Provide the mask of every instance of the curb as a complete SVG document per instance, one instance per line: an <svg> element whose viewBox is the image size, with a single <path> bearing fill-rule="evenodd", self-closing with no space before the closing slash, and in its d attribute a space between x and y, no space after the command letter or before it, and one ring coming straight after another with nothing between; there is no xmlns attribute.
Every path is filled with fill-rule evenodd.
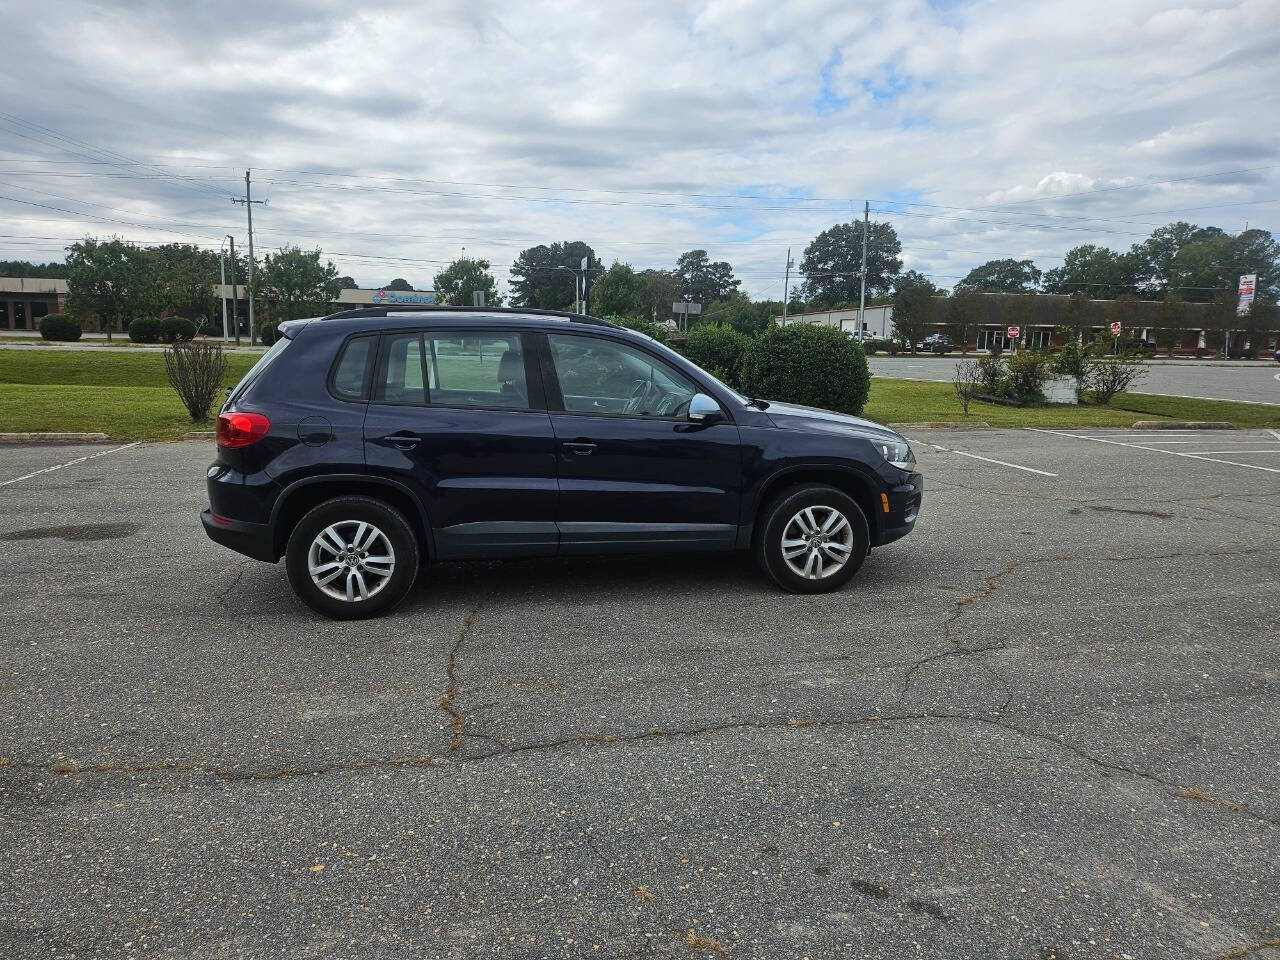
<svg viewBox="0 0 1280 960"><path fill-rule="evenodd" d="M1240 429L1236 424L1226 421L1189 421L1167 420L1157 421L1149 420L1133 422L1132 429L1149 429L1153 430L1168 429L1230 430Z"/></svg>
<svg viewBox="0 0 1280 960"><path fill-rule="evenodd" d="M216 435L216 431L192 431L185 434L183 440L207 440L214 439Z"/></svg>
<svg viewBox="0 0 1280 960"><path fill-rule="evenodd" d="M887 425L896 430L907 429L938 429L942 428L953 429L992 429L987 421L971 420L969 421L933 421L898 423L891 423Z"/></svg>
<svg viewBox="0 0 1280 960"><path fill-rule="evenodd" d="M76 443L92 443L105 442L110 438L104 433L33 432L24 433L0 433L0 444L18 444L41 443L59 444Z"/></svg>

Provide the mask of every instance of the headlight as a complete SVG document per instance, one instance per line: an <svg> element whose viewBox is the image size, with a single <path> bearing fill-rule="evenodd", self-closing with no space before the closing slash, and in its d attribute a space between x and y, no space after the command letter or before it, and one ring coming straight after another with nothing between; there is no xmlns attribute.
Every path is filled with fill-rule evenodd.
<svg viewBox="0 0 1280 960"><path fill-rule="evenodd" d="M916 469L916 458L908 443L904 441L875 441L874 444L886 462L904 471L911 472Z"/></svg>

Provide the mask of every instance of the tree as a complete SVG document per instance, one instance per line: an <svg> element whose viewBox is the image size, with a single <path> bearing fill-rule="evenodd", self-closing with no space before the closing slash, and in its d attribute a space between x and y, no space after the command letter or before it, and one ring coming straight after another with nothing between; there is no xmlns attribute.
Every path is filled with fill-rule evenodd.
<svg viewBox="0 0 1280 960"><path fill-rule="evenodd" d="M358 287L355 280L346 274L337 278L336 282L340 290L343 289L354 289Z"/></svg>
<svg viewBox="0 0 1280 960"><path fill-rule="evenodd" d="M953 381L953 388L962 406L964 417L968 416L971 403L975 396L979 393L983 383L983 374L980 362L975 360L964 360L956 365Z"/></svg>
<svg viewBox="0 0 1280 960"><path fill-rule="evenodd" d="M678 282L680 298L704 305L723 299L733 290L740 285L740 281L734 279L731 265L724 261L710 261L706 251L699 249L686 252L679 257L674 271Z"/></svg>
<svg viewBox="0 0 1280 960"><path fill-rule="evenodd" d="M645 283L630 265L615 261L593 284L591 290L591 306L596 316L607 317L611 316L647 318L645 307Z"/></svg>
<svg viewBox="0 0 1280 960"><path fill-rule="evenodd" d="M1131 258L1108 249L1091 245L1081 245L1068 251L1062 266L1048 271L1044 276L1043 290L1048 293L1063 294L1083 293L1092 298L1109 299L1126 292L1133 292L1136 287L1134 263Z"/></svg>
<svg viewBox="0 0 1280 960"><path fill-rule="evenodd" d="M750 334L758 333L768 326L774 317L781 316L783 305L781 301L753 301L739 290L734 290L725 298L712 304L703 311L698 323L709 323L726 324L743 333Z"/></svg>
<svg viewBox="0 0 1280 960"><path fill-rule="evenodd" d="M679 296L678 279L672 271L647 269L637 275L642 283L642 307L646 318L660 322L672 316L672 305Z"/></svg>
<svg viewBox="0 0 1280 960"><path fill-rule="evenodd" d="M331 261L321 262L322 253L319 249L304 251L297 246L285 246L275 253L264 257L261 272L254 277L261 290L274 297L275 303L274 315L287 320L324 311L339 293L336 268Z"/></svg>
<svg viewBox="0 0 1280 960"><path fill-rule="evenodd" d="M28 261L14 260L0 260L0 277L17 278L50 278L67 279L69 266L65 263L56 263L36 264Z"/></svg>
<svg viewBox="0 0 1280 960"><path fill-rule="evenodd" d="M511 268L511 301L513 305L552 309L565 309L574 306L581 260L586 257L596 260L594 250L581 240L540 245L521 251Z"/></svg>
<svg viewBox="0 0 1280 960"><path fill-rule="evenodd" d="M1038 289L1042 276L1041 272L1030 259L1018 261L1011 259L1001 259L989 261L971 270L957 286L964 287L988 293L1027 293Z"/></svg>
<svg viewBox="0 0 1280 960"><path fill-rule="evenodd" d="M149 248L147 252L155 261L155 266L161 285L161 305L168 313L200 323L213 317L218 308L218 300L213 289L213 281L220 276L219 258L216 252L202 249L190 244L172 243Z"/></svg>
<svg viewBox="0 0 1280 960"><path fill-rule="evenodd" d="M1237 296L1235 290L1222 293L1211 302L1205 305L1201 314L1205 347L1215 353L1224 349L1226 331L1237 328L1239 321L1236 314Z"/></svg>
<svg viewBox="0 0 1280 960"><path fill-rule="evenodd" d="M382 288L391 291L413 291L415 288L406 280L402 278L395 278Z"/></svg>
<svg viewBox="0 0 1280 960"><path fill-rule="evenodd" d="M143 249L114 237L103 241L87 238L68 247L68 308L74 315L89 310L96 312L101 327L111 340L113 331L121 328L137 317L154 315L160 308L162 299L160 284L155 268L155 260Z"/></svg>
<svg viewBox="0 0 1280 960"><path fill-rule="evenodd" d="M820 233L805 249L799 270L804 276L803 295L812 306L827 308L859 302L862 270L863 221L857 220L849 223L838 224ZM867 236L867 292L870 297L887 297L902 268L901 245L894 229L888 222L872 221Z"/></svg>
<svg viewBox="0 0 1280 960"><path fill-rule="evenodd" d="M953 342L963 353L967 353L970 341L976 341L978 330L986 317L986 303L982 294L961 287L956 291L947 304L946 325Z"/></svg>
<svg viewBox="0 0 1280 960"><path fill-rule="evenodd" d="M1086 342L1092 339L1093 321L1092 307L1089 295L1083 292L1075 292L1069 296L1059 316L1058 328L1077 343Z"/></svg>
<svg viewBox="0 0 1280 960"><path fill-rule="evenodd" d="M1182 299L1176 293L1169 293L1160 304L1156 312L1155 321L1157 341L1160 346L1166 348L1169 356L1172 356L1174 348L1181 343L1187 324L1187 309Z"/></svg>
<svg viewBox="0 0 1280 960"><path fill-rule="evenodd" d="M892 315L894 337L906 342L910 351L915 352L917 343L921 340L933 322L935 297L939 294L938 288L924 276L915 271L909 271L897 279Z"/></svg>
<svg viewBox="0 0 1280 960"><path fill-rule="evenodd" d="M1268 231L1254 229L1231 235L1217 227L1202 227L1179 221L1156 229L1145 242L1133 246L1130 253L1143 295L1152 298L1162 298L1172 291L1187 301L1211 302L1220 292L1235 289L1239 275L1257 273L1263 284L1261 292L1275 293L1280 275L1280 246Z"/></svg>
<svg viewBox="0 0 1280 960"><path fill-rule="evenodd" d="M497 291L496 280L489 271L491 263L483 258L457 258L447 267L435 275L434 286L443 304L459 306L472 306L474 292L483 292L486 305L501 305L502 298Z"/></svg>
<svg viewBox="0 0 1280 960"><path fill-rule="evenodd" d="M1248 313L1240 319L1239 323L1248 337L1248 355L1255 359L1264 339L1277 330L1277 305L1275 300L1264 294L1256 295Z"/></svg>

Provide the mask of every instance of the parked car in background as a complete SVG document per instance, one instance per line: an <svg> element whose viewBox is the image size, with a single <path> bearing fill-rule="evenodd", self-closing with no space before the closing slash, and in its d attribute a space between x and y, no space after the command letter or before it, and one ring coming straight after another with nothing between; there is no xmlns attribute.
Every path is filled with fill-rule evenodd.
<svg viewBox="0 0 1280 960"><path fill-rule="evenodd" d="M1124 349L1131 352L1149 353L1154 355L1157 351L1158 347L1157 342L1153 339L1146 339L1139 337L1131 339L1124 344Z"/></svg>
<svg viewBox="0 0 1280 960"><path fill-rule="evenodd" d="M1280 345L1278 345L1274 351L1274 358L1276 362L1280 363Z"/></svg>
<svg viewBox="0 0 1280 960"><path fill-rule="evenodd" d="M940 333L934 333L925 337L923 341L918 345L918 349L930 352L943 354L951 352L954 347L951 337L949 335Z"/></svg>
<svg viewBox="0 0 1280 960"><path fill-rule="evenodd" d="M806 593L830 591L848 583L870 550L910 533L921 506L923 483L910 445L893 430L857 417L741 396L692 363L648 337L587 316L529 309L378 307L280 324L279 339L231 392L217 420L217 459L207 470L208 507L201 518L211 540L272 564L284 557L288 578L300 599L326 616L345 619L382 614L405 596L425 564L460 559L707 550L750 550L762 570L784 590Z"/></svg>

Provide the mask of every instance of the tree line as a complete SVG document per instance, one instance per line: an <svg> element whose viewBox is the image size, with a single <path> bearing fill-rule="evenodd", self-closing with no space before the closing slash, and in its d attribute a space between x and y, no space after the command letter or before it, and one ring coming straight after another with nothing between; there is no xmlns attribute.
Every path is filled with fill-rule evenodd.
<svg viewBox="0 0 1280 960"><path fill-rule="evenodd" d="M1161 320L1171 324L1190 313L1180 305L1213 304L1208 313L1227 320L1240 274L1257 273L1260 319L1273 307L1280 278L1280 246L1266 230L1252 229L1235 234L1182 222L1166 224L1123 252L1085 243L1067 251L1060 266L1043 271L1030 259L1000 258L976 266L950 290L914 269L904 269L901 240L890 222L853 220L823 230L803 249L797 283L787 293L791 311L856 307L861 292L863 231L867 234L866 291L869 304L892 303L902 339L913 340L917 330L944 321L959 334L985 322L1035 323L1035 304L1015 298L1049 293L1086 300L1168 302ZM782 300L753 300L744 293L731 264L696 248L680 255L672 267L638 269L616 258L610 264L585 240L539 244L522 250L511 265L508 283L510 305L562 310L574 306L583 258L589 259L590 306L594 314L638 321L667 320L674 302L688 300L703 305L695 323L721 323L746 332L762 330L783 308ZM162 313L212 323L219 306L211 285L218 274L218 254L189 244L137 245L118 239L87 238L70 246L63 265L0 260L0 275L63 276L69 281L71 310L92 309L111 328L138 316ZM324 311L342 288L356 286L316 249L287 246L255 262L254 294L264 320L283 320ZM504 303L489 259L462 256L434 274L432 286L444 304L470 305L479 292L488 304ZM1006 313L993 320L971 294L1009 294ZM248 260L238 252L234 272L241 285L247 282ZM414 289L405 278L394 278L386 289ZM950 298L940 322L936 299Z"/></svg>

